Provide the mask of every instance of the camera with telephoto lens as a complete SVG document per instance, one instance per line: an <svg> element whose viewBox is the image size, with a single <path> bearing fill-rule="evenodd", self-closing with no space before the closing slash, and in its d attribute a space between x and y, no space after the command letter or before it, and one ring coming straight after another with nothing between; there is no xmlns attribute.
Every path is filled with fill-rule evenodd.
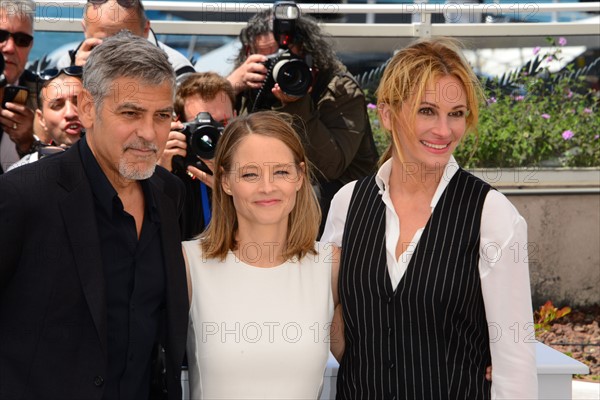
<svg viewBox="0 0 600 400"><path fill-rule="evenodd" d="M182 163L178 162L178 167L183 171L187 165L195 166L208 173L212 173L198 158L209 160L214 159L217 144L224 129L223 125L213 119L210 113L206 112L199 112L193 121L184 123L181 131L186 136L187 150L187 154Z"/></svg>
<svg viewBox="0 0 600 400"><path fill-rule="evenodd" d="M312 75L310 67L303 58L295 55L290 51L289 46L296 38L295 26L300 14L300 10L294 1L281 1L274 4L272 26L273 35L279 46L279 50L268 56L264 64L268 71L267 75L255 98L254 111L261 109L269 108L275 100L271 90L276 82L286 95L296 97L302 97L307 94L312 84Z"/></svg>

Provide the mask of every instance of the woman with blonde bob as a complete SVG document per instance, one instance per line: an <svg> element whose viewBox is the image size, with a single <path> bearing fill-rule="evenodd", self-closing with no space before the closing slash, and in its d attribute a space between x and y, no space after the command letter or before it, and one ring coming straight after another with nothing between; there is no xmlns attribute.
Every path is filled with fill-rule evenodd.
<svg viewBox="0 0 600 400"><path fill-rule="evenodd" d="M191 309L188 342L189 379L191 398L263 399L318 398L330 349L337 355L340 351L336 346L344 342L335 340L340 331L332 328L332 320L337 303L337 266L338 253L336 247L315 242L320 220L319 206L310 182L310 166L301 143L286 115L268 111L256 113L234 119L226 128L219 142L215 159L215 185L213 191L213 217L207 229L196 240L183 243L187 267Z"/></svg>
<svg viewBox="0 0 600 400"><path fill-rule="evenodd" d="M345 349L338 374L337 399L393 398L400 399L537 399L537 382L532 311L527 255L527 224L507 198L479 179L459 167L452 154L465 135L476 132L479 105L482 99L479 81L462 55L460 44L449 38L433 38L419 41L397 52L387 66L377 92L380 121L391 136L391 144L383 156L377 174L344 186L333 200L322 240L336 243L341 249L339 292L344 324ZM484 376L490 363L493 367L491 384Z"/></svg>

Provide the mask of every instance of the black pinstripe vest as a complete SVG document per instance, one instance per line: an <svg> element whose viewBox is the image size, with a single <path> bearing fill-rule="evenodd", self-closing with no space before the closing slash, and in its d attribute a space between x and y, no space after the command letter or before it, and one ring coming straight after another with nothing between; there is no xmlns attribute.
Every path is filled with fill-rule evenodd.
<svg viewBox="0 0 600 400"><path fill-rule="evenodd" d="M490 384L485 379L485 367L491 364L488 331L478 270L481 214L485 197L490 189L489 185L460 168L452 178L433 211L405 273L397 288L393 290L387 268L385 245L385 207L373 175L357 183L351 199L343 236L339 286L345 324L346 345L337 380L337 399L471 400L490 399Z"/></svg>

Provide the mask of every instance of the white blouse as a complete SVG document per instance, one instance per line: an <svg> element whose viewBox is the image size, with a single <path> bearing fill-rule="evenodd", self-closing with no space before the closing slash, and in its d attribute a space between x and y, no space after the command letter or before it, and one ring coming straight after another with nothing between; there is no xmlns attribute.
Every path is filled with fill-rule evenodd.
<svg viewBox="0 0 600 400"><path fill-rule="evenodd" d="M182 242L188 262L193 292L190 306L187 348L189 370L190 398L195 400L208 399L318 399L329 353L329 330L334 310L331 286L332 245L316 243L317 255L308 254L300 260L294 258L272 268L259 268L244 263L230 251L224 261L205 257L197 240Z"/></svg>
<svg viewBox="0 0 600 400"><path fill-rule="evenodd" d="M479 268L482 290L489 330L492 365L492 399L536 399L538 390L535 354L535 338L528 264L527 226L524 219L506 197L496 190L491 190L486 197L482 212L480 235L480 255ZM400 222L390 198L389 183L392 161L388 160L381 166L375 178L386 209L386 249L388 272L395 290L406 270L424 229L418 229L406 251L396 260L395 253L400 233ZM341 247L343 231L350 201L356 182L351 182L343 187L333 198L321 242L331 242ZM459 168L455 160L451 157L430 204L432 211L452 178Z"/></svg>

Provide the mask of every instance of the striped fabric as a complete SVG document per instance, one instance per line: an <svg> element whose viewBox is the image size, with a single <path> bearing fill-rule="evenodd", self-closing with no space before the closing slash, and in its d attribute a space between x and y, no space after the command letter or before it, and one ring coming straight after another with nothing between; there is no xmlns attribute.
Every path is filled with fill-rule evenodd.
<svg viewBox="0 0 600 400"><path fill-rule="evenodd" d="M385 208L373 175L357 183L350 204L343 238L339 287L345 324L346 346L338 374L337 399L477 400L490 398L490 383L485 380L485 367L491 364L488 331L478 270L480 225L482 207L490 186L461 169L453 177L430 217L406 272L394 292L386 266L385 241Z"/></svg>

